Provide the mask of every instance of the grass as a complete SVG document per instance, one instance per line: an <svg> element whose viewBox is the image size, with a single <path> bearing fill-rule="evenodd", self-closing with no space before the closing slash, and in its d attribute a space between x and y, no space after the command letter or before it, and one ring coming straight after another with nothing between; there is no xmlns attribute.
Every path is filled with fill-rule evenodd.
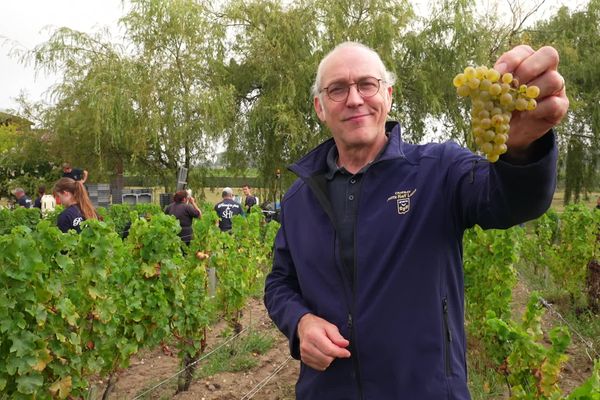
<svg viewBox="0 0 600 400"><path fill-rule="evenodd" d="M562 212L564 209L564 188L557 188L554 195L552 200L551 207L558 212ZM581 193L580 202L586 205L590 208L595 208L597 200L600 196L600 192L590 192L587 196ZM570 200L573 202L573 199Z"/></svg>
<svg viewBox="0 0 600 400"><path fill-rule="evenodd" d="M560 314L566 322L562 321L559 316L549 311L548 314L555 320L557 320L557 325L564 325L568 324L571 332L572 341L577 344L578 347L585 346L575 332L575 331L583 336L587 343L591 343L596 353L591 355L597 357L600 352L600 317L590 311L582 304L573 304L569 296L561 286L560 284L556 284L551 278L543 279L541 271L536 275L532 268L519 263L517 267L521 278L530 289L538 291L546 301L552 305L552 309Z"/></svg>
<svg viewBox="0 0 600 400"><path fill-rule="evenodd" d="M214 353L203 362L201 362L196 374L196 378L202 378L214 375L221 372L238 372L250 370L259 364L258 356L267 352L273 345L274 339L270 334L266 334L254 331L250 331L249 333L227 344Z"/></svg>
<svg viewBox="0 0 600 400"><path fill-rule="evenodd" d="M468 383L470 392L473 400L490 400L505 399L504 395L506 388L501 376L491 367L490 362L486 355L484 350L481 346L480 342L475 338L469 337L467 341L469 347L467 352L468 362Z"/></svg>

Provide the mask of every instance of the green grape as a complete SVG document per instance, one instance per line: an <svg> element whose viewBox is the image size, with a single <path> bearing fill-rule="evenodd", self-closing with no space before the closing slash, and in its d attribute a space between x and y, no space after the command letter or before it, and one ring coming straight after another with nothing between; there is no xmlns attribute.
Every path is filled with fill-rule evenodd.
<svg viewBox="0 0 600 400"><path fill-rule="evenodd" d="M486 157L489 162L496 162L502 154L506 153L508 149L506 144L509 137L510 123L513 111L530 111L536 109L537 103L535 99L540 95L539 87L522 84L510 73L500 74L497 70L483 66L474 67L468 66L463 72L456 75L453 80L453 84L456 88L457 94L462 97L469 97L471 101L471 128L474 141L477 147Z"/></svg>
<svg viewBox="0 0 600 400"><path fill-rule="evenodd" d="M502 93L502 86L500 85L501 84L495 83L490 86L489 91L492 96L496 96Z"/></svg>
<svg viewBox="0 0 600 400"><path fill-rule="evenodd" d="M515 107L518 111L522 111L526 110L528 103L526 99L521 97L515 101Z"/></svg>
<svg viewBox="0 0 600 400"><path fill-rule="evenodd" d="M464 76L468 79L474 78L476 75L476 69L470 66L464 69Z"/></svg>
<svg viewBox="0 0 600 400"><path fill-rule="evenodd" d="M525 93L528 98L533 99L537 98L539 96L540 90L537 86L530 86L526 88L526 93Z"/></svg>
<svg viewBox="0 0 600 400"><path fill-rule="evenodd" d="M508 137L508 135L499 133L494 137L494 143L497 144L505 144Z"/></svg>
<svg viewBox="0 0 600 400"><path fill-rule="evenodd" d="M468 86L464 86L464 85L457 88L457 94L462 97L466 97L470 95L470 90Z"/></svg>
<svg viewBox="0 0 600 400"><path fill-rule="evenodd" d="M513 75L510 73L504 73L502 76L502 82L506 84L510 84L513 80Z"/></svg>

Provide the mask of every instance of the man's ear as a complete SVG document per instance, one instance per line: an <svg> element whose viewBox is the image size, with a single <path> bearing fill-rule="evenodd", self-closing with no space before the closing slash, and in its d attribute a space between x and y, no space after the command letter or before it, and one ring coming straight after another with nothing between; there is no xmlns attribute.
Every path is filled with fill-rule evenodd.
<svg viewBox="0 0 600 400"><path fill-rule="evenodd" d="M392 86L388 86L386 91L387 93L388 99L388 103L387 112L390 113L393 100L392 92L393 94L393 88Z"/></svg>
<svg viewBox="0 0 600 400"><path fill-rule="evenodd" d="M325 112L321 103L319 96L315 96L314 99L314 108L317 115L321 121L324 121L325 119Z"/></svg>

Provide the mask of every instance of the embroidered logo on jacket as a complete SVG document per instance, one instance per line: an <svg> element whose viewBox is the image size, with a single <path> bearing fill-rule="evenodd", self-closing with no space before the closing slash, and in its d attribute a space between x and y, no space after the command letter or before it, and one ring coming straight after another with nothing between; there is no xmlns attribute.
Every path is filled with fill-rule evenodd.
<svg viewBox="0 0 600 400"><path fill-rule="evenodd" d="M395 192L395 194L387 199L388 202L392 200L396 200L397 206L398 214L406 214L410 209L410 199L415 193L417 189L413 189L412 191L408 190L404 191Z"/></svg>

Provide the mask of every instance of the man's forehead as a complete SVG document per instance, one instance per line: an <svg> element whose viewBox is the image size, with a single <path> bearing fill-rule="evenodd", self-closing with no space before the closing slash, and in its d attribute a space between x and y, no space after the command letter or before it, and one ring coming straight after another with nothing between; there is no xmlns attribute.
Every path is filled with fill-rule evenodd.
<svg viewBox="0 0 600 400"><path fill-rule="evenodd" d="M371 52L362 48L344 48L338 50L330 55L323 66L322 81L348 80L351 75L353 79L369 76L377 77L380 75L381 67L376 56Z"/></svg>

